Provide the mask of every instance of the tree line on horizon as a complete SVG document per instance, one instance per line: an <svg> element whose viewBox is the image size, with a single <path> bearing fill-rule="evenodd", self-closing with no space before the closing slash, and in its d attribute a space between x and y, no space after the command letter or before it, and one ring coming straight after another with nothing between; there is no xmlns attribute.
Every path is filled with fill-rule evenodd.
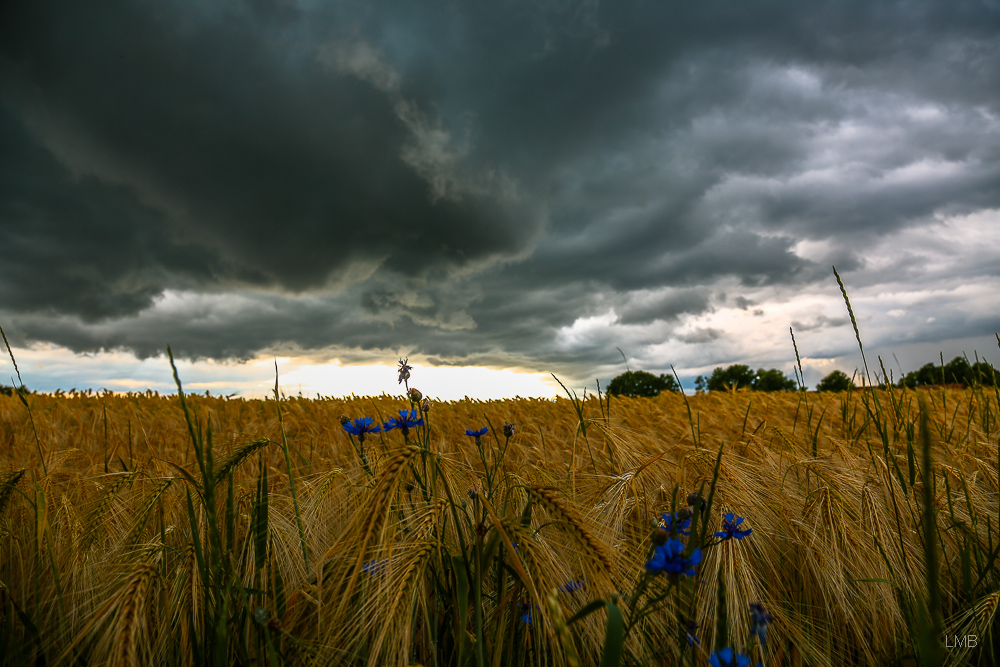
<svg viewBox="0 0 1000 667"><path fill-rule="evenodd" d="M805 386L800 387L797 381L788 377L778 369L753 369L747 364L734 364L727 367L716 367L709 376L699 375L695 380L695 388L698 393L742 389L750 389L763 392L806 390ZM986 361L971 363L964 357L956 357L947 364L928 363L916 370L905 374L893 385L900 388L913 388L945 385L978 386L996 386L997 378L996 369ZM658 375L642 370L630 370L610 380L607 390L607 394L631 397L654 397L665 391L682 392L681 386L674 375L662 374ZM820 380L816 387L818 392L835 392L852 390L856 385L853 378L840 370L835 370ZM885 388L884 382L878 386Z"/></svg>

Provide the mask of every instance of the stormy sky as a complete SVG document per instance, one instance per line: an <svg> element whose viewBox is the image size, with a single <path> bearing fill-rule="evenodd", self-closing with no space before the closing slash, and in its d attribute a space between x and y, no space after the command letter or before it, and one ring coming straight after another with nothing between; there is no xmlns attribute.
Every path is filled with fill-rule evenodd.
<svg viewBox="0 0 1000 667"><path fill-rule="evenodd" d="M108 373L121 375L172 348L180 358L214 364L217 379L274 354L321 364L391 364L402 355L427 366L474 366L554 373L580 385L623 372L622 348L631 367L667 373L672 363L686 380L715 366L740 362L792 371L791 326L811 384L831 369L857 366L856 341L831 266L836 265L848 287L866 345L899 373L938 357L977 352L995 361L1000 287L1000 3L993 0L784 2L535 0L410 2L259 0L101 0L86 3L31 0L0 5L0 321L15 349L43 362L30 385L69 385L59 370L70 352L106 360Z"/></svg>

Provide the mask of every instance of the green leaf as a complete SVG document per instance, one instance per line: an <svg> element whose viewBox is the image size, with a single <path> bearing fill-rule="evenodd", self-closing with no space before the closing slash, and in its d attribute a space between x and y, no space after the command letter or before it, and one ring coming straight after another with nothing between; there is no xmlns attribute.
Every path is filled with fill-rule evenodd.
<svg viewBox="0 0 1000 667"><path fill-rule="evenodd" d="M566 624L568 626L586 617L605 606L606 602L600 599L591 602L585 606L567 620Z"/></svg>
<svg viewBox="0 0 1000 667"><path fill-rule="evenodd" d="M453 569L456 582L455 590L456 602L456 610L458 646L458 659L456 664L462 665L462 653L465 643L466 634L465 630L468 605L469 582L463 558L457 555L452 557ZM481 639L477 637L477 642Z"/></svg>
<svg viewBox="0 0 1000 667"><path fill-rule="evenodd" d="M254 507L254 538L255 569L259 571L263 568L267 554L268 540L268 476L267 467L263 462L263 458L261 456L259 466L260 470L257 501Z"/></svg>
<svg viewBox="0 0 1000 667"><path fill-rule="evenodd" d="M625 630L623 616L617 605L612 602L606 602L607 616L605 643L600 667L617 667L621 664L624 648Z"/></svg>

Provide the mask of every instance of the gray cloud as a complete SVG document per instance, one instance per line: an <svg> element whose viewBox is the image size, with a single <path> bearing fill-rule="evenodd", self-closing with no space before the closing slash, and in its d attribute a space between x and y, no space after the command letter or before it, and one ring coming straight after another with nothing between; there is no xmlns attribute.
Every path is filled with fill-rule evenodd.
<svg viewBox="0 0 1000 667"><path fill-rule="evenodd" d="M586 1L500 4L231 2L213 5L175 0L155 5L111 0L94 4L13 2L0 8L0 314L18 342L48 341L79 351L122 348L142 357L159 353L167 342L189 358L245 358L282 348L363 361L383 352L422 354L440 364L473 363L556 369L580 379L612 370L619 345L651 367L697 365L740 356L721 319L733 305L764 325L779 305L829 297L831 263L862 290L892 284L899 294L996 277L996 234L973 242L974 226L942 227L948 216L998 215L1000 194L1000 11L995 4L930 2L704 3L684 6ZM991 320L962 315L950 329L927 322L931 300L919 307L922 341L959 339L988 330ZM843 328L842 312L789 315L790 324L804 333ZM898 236L889 261L868 251ZM904 333L895 320L878 333L888 342Z"/></svg>

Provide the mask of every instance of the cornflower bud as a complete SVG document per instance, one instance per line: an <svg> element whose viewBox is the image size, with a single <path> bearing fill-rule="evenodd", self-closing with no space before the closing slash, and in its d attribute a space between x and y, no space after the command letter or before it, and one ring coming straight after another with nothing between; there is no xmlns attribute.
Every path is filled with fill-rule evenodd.
<svg viewBox="0 0 1000 667"><path fill-rule="evenodd" d="M426 413L429 412L430 407L430 403L429 399L425 397L422 402L421 407L422 412Z"/></svg>
<svg viewBox="0 0 1000 667"><path fill-rule="evenodd" d="M667 530L663 528L659 528L652 534L652 543L656 546L661 546L665 544L669 538L669 534Z"/></svg>
<svg viewBox="0 0 1000 667"><path fill-rule="evenodd" d="M407 394L411 402L419 403L423 397L420 391L414 387L415 388L409 388Z"/></svg>
<svg viewBox="0 0 1000 667"><path fill-rule="evenodd" d="M707 501L697 492L692 492L687 499L688 506L693 506L700 501L700 505L699 509L702 510L706 509Z"/></svg>
<svg viewBox="0 0 1000 667"><path fill-rule="evenodd" d="M506 438L510 438L514 436L515 430L515 424L505 422L503 428L503 433Z"/></svg>
<svg viewBox="0 0 1000 667"><path fill-rule="evenodd" d="M340 418L340 422L342 426L346 425L350 422L350 418L346 415L342 415Z"/></svg>

